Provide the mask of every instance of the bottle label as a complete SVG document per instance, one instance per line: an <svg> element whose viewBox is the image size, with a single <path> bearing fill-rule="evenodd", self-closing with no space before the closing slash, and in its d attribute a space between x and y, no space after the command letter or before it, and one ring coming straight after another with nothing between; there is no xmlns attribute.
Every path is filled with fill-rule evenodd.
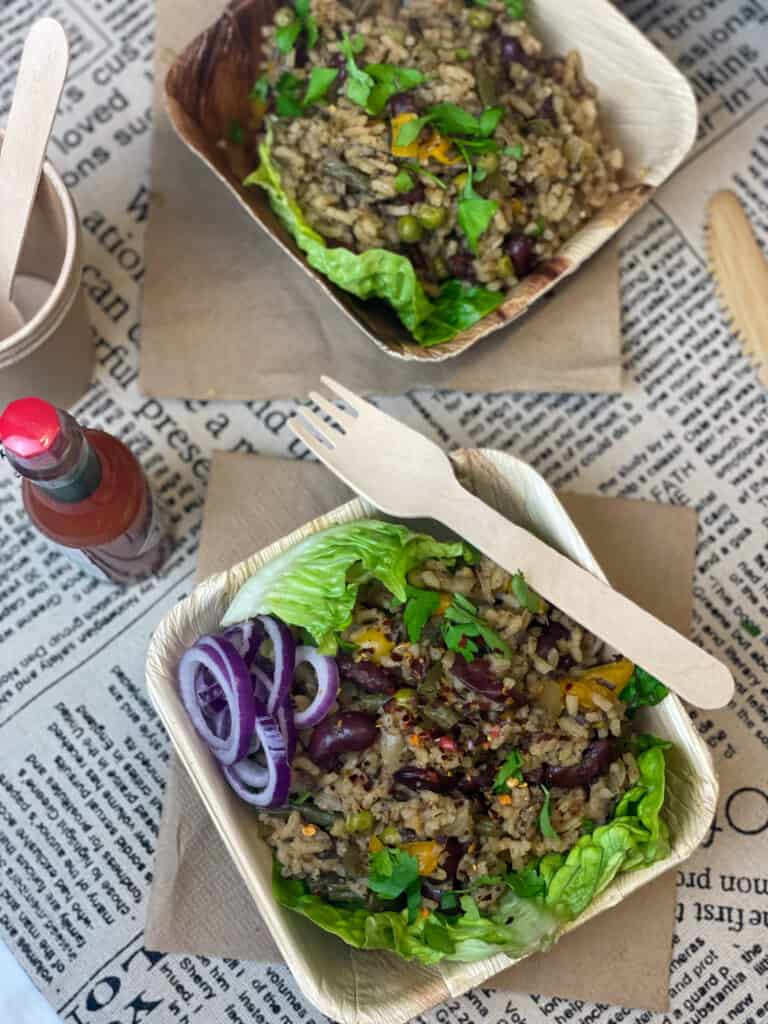
<svg viewBox="0 0 768 1024"><path fill-rule="evenodd" d="M115 540L107 544L91 548L77 549L49 542L72 562L91 576L104 582L125 583L140 581L158 572L172 550L173 544L168 516L164 508L155 501L151 493L147 488L143 514L137 525Z"/></svg>

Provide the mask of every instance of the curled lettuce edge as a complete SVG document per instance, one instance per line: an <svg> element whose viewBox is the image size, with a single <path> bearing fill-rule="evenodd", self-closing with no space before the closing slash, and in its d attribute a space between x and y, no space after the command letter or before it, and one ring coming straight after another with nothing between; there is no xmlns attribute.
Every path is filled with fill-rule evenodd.
<svg viewBox="0 0 768 1024"><path fill-rule="evenodd" d="M513 958L550 948L566 925L580 916L592 901L621 873L645 867L668 856L670 850L667 826L660 816L665 794L665 772L664 743L644 750L637 758L639 781L619 800L613 820L579 839L567 854L547 854L535 867L545 884L545 894L535 897L521 897L511 887L500 900L495 915L484 917L470 895L461 896L461 913L453 918L434 911L409 923L407 910L371 912L361 906L332 904L309 892L303 880L283 877L276 859L273 863L273 892L277 902L314 922L317 926L359 949L384 949L429 966L444 960L472 962L503 953Z"/></svg>
<svg viewBox="0 0 768 1024"><path fill-rule="evenodd" d="M273 211L305 255L309 265L338 286L362 299L377 298L387 301L418 343L425 348L445 343L496 309L504 301L502 293L452 280L446 281L434 303L427 297L410 260L403 255L381 248L371 249L359 254L342 247L329 248L322 236L309 225L299 205L284 189L279 171L271 157L272 129L268 123L266 136L259 146L260 166L243 181L244 187L257 186L267 191Z"/></svg>
<svg viewBox="0 0 768 1024"><path fill-rule="evenodd" d="M335 654L338 648L338 634L350 625L359 587L373 577L381 581L400 602L406 601L407 574L429 558L439 558L454 562L460 557L471 563L476 555L463 541L441 542L425 534L415 533L405 526L377 520L358 520L318 531L270 561L250 577L238 591L223 618L222 625L227 626L263 614L274 614L288 624L304 628L310 632L322 653Z"/></svg>

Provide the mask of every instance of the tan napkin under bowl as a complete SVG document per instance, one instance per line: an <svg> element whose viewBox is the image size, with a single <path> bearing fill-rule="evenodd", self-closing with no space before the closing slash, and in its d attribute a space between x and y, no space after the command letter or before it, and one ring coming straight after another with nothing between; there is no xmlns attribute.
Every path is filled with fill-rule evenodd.
<svg viewBox="0 0 768 1024"><path fill-rule="evenodd" d="M608 0L581 0L579 4L550 0L535 0L530 6L530 22L550 53L580 50L588 76L598 87L603 118L608 136L624 149L627 181L640 183L625 186L552 258L517 285L497 310L447 343L429 348L420 348L394 314L381 303L363 301L334 286L308 265L303 255L273 213L262 189L243 189L241 180L258 162L253 139L236 146L226 143L231 120L247 121L250 108L248 94L260 71L261 27L271 21L279 0L231 0L217 21L190 43L171 67L166 79L166 102L172 124L183 141L237 198L247 212L379 348L400 359L434 362L457 356L497 329L520 317L558 282L573 273L618 231L680 164L695 141L697 124L696 102L685 78Z"/></svg>
<svg viewBox="0 0 768 1024"><path fill-rule="evenodd" d="M271 856L258 836L252 810L230 791L209 752L192 727L177 697L175 673L180 654L203 633L216 630L223 614L238 589L254 571L303 538L331 524L356 520L376 511L357 499L301 528L238 565L203 582L167 615L154 635L147 662L148 690L182 761L272 935L273 940L307 998L334 1020L348 1024L400 1024L450 997L483 983L515 962L502 954L474 964L445 964L429 969L383 953L355 951L274 903L271 893ZM566 929L576 928L684 860L705 837L715 808L717 787L709 754L677 699L669 697L660 707L645 710L642 726L675 742L668 765L669 796L666 811L671 837L671 856L657 865L621 876L598 897L583 916ZM588 548L552 491L532 469L513 457L495 452L462 452L453 457L464 485L510 518L516 520L596 574L603 576Z"/></svg>

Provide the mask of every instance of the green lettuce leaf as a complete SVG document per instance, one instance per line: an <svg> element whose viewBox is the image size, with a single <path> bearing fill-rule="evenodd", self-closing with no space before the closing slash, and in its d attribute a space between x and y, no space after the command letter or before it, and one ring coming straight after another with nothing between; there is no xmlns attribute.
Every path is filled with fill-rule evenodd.
<svg viewBox="0 0 768 1024"><path fill-rule="evenodd" d="M612 821L581 837L556 870L554 861L549 859L546 904L560 917L571 920L579 916L590 903L613 879L617 873L649 864L666 856L669 851L667 827L660 817L665 791L665 765L663 749L657 746L647 749L637 758L641 781L620 800Z"/></svg>
<svg viewBox="0 0 768 1024"><path fill-rule="evenodd" d="M474 553L462 542L440 542L426 535L412 532L407 527L376 520L361 520L333 527L313 535L268 563L241 587L223 618L224 626L239 622L259 614L274 614L289 624L306 628L322 652L334 654L338 647L337 635L350 624L359 586L373 578L379 579L401 602L406 600L407 573L430 558L474 560Z"/></svg>
<svg viewBox="0 0 768 1024"><path fill-rule="evenodd" d="M276 860L273 867L273 893L279 903L306 917L324 930L336 935L354 948L390 950L409 960L417 960L426 965L436 964L444 959L471 962L504 952L511 956L546 948L555 940L559 926L557 918L539 901L521 898L511 891L503 897L493 918L481 916L472 897L461 897L462 914L451 918L435 913L409 921L409 910L372 912L356 906L333 905L310 893L302 880L283 878Z"/></svg>
<svg viewBox="0 0 768 1024"><path fill-rule="evenodd" d="M359 254L342 247L329 248L322 236L309 225L299 206L284 190L278 169L271 158L272 130L268 128L266 139L259 145L260 166L243 181L245 186L257 185L267 191L274 212L305 254L309 265L326 276L332 283L362 299L378 298L387 301L416 340L425 347L443 343L474 324L503 302L503 294L479 287L466 287L459 281L447 281L434 305L427 297L410 260L403 255L384 249L371 249Z"/></svg>

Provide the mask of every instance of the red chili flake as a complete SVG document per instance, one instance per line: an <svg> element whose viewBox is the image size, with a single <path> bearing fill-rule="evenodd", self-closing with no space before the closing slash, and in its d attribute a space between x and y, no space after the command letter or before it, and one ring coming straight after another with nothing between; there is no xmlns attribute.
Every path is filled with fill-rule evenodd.
<svg viewBox="0 0 768 1024"><path fill-rule="evenodd" d="M467 643L467 637L463 634L458 644L459 647L465 647Z"/></svg>
<svg viewBox="0 0 768 1024"><path fill-rule="evenodd" d="M444 751L453 752L457 749L455 740L448 736L443 736L438 741L438 746Z"/></svg>

